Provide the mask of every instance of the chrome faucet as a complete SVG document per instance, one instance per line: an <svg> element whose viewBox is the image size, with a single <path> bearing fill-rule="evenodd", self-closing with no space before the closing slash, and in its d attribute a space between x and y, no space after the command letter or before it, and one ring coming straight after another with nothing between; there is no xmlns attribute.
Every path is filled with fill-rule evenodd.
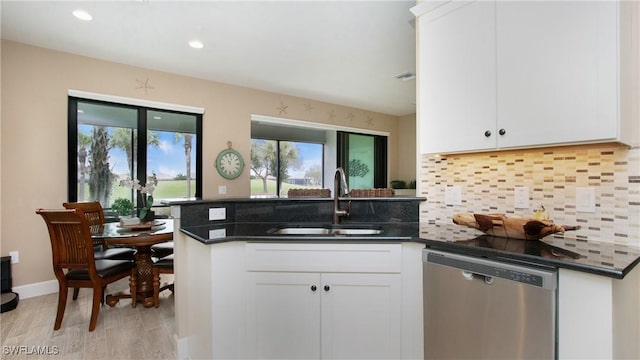
<svg viewBox="0 0 640 360"><path fill-rule="evenodd" d="M336 170L334 177L334 203L333 220L333 224L336 225L340 223L340 218L343 217L349 216L351 202L349 201L346 209L339 209L339 197L342 195L348 195L349 192L345 174L343 169L339 166Z"/></svg>

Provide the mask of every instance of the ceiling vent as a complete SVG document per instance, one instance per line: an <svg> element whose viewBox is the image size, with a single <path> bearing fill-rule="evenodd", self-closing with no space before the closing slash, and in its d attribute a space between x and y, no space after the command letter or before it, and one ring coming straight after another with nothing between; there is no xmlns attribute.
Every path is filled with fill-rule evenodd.
<svg viewBox="0 0 640 360"><path fill-rule="evenodd" d="M394 76L394 77L400 80L405 81L413 79L417 78L416 77L415 73L409 72L405 72Z"/></svg>

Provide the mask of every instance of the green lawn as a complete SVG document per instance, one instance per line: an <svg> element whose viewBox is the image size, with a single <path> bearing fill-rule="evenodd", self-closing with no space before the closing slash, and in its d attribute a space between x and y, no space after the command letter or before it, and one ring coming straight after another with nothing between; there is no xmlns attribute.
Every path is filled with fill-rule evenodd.
<svg viewBox="0 0 640 360"><path fill-rule="evenodd" d="M153 195L155 199L182 198L186 197L187 180L167 180L165 181L159 181ZM115 182L113 188L111 196L111 202L118 198L131 198L131 189L129 188L119 186L119 182ZM191 180L191 191L195 193L195 180ZM85 194L89 195L89 189L88 184L85 187Z"/></svg>
<svg viewBox="0 0 640 360"><path fill-rule="evenodd" d="M153 195L155 199L167 199L186 198L186 180L166 180L159 182ZM130 188L122 187L116 182L113 187L111 198L112 203L116 198L130 198L131 190ZM251 179L251 194L254 195L263 194L263 184L261 179ZM294 185L295 184L282 183L282 194L286 195L289 189L294 188L317 188L312 186ZM275 195L276 187L276 182L273 180L267 180L268 194ZM193 193L195 190L195 180L191 180ZM88 185L85 185L85 193L88 197L89 192ZM158 205L159 201L156 201L156 205Z"/></svg>
<svg viewBox="0 0 640 360"><path fill-rule="evenodd" d="M264 194L263 189L263 183L262 179L251 179L251 194L254 195ZM281 191L285 197L288 191L288 190L292 188L296 189L307 188L318 188L314 186L293 185L293 184L283 183ZM268 194L275 195L276 189L276 180L268 180L267 183Z"/></svg>

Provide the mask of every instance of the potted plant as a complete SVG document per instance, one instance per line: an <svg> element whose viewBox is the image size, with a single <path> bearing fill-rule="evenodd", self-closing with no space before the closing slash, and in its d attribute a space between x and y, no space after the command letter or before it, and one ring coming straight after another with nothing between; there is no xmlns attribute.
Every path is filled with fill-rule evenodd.
<svg viewBox="0 0 640 360"><path fill-rule="evenodd" d="M395 189L395 194L401 196L415 196L416 194L415 190L416 186L416 181L414 180L408 183L403 180L392 180L390 183L391 188Z"/></svg>
<svg viewBox="0 0 640 360"><path fill-rule="evenodd" d="M126 198L118 198L114 200L114 202L111 207L111 210L115 212L117 216L130 216L133 214L134 210L134 205L132 201Z"/></svg>
<svg viewBox="0 0 640 360"><path fill-rule="evenodd" d="M132 180L129 178L120 182L120 186L129 187L138 191L139 191L141 198L142 202L142 206L139 212L139 217L141 222L145 222L152 221L155 215L151 209L153 205L153 192L158 182L157 178L155 174L151 175L153 176L149 176L145 185L141 185L139 179Z"/></svg>

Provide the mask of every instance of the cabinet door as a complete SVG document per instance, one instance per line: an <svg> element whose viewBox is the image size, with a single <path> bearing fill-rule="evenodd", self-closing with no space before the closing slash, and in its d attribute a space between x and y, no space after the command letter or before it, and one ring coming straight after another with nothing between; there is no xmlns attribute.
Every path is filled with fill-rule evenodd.
<svg viewBox="0 0 640 360"><path fill-rule="evenodd" d="M418 17L418 35L419 73L418 104L420 143L420 153L456 152L474 150L491 149L496 147L496 113L495 2L475 1L477 2L451 2ZM485 131L491 131L491 136L484 136Z"/></svg>
<svg viewBox="0 0 640 360"><path fill-rule="evenodd" d="M401 292L401 274L331 274L323 273L322 278L322 321L322 359L335 359L364 358L401 359L401 315L402 311Z"/></svg>
<svg viewBox="0 0 640 360"><path fill-rule="evenodd" d="M248 358L257 359L320 359L320 275L312 273L293 273L247 272L247 352ZM316 290L311 289L315 284Z"/></svg>
<svg viewBox="0 0 640 360"><path fill-rule="evenodd" d="M497 115L498 129L505 128L506 134L498 138L498 147L514 147L528 145L541 145L614 139L618 137L617 96L617 2L611 1L499 1L496 8L497 20Z"/></svg>

